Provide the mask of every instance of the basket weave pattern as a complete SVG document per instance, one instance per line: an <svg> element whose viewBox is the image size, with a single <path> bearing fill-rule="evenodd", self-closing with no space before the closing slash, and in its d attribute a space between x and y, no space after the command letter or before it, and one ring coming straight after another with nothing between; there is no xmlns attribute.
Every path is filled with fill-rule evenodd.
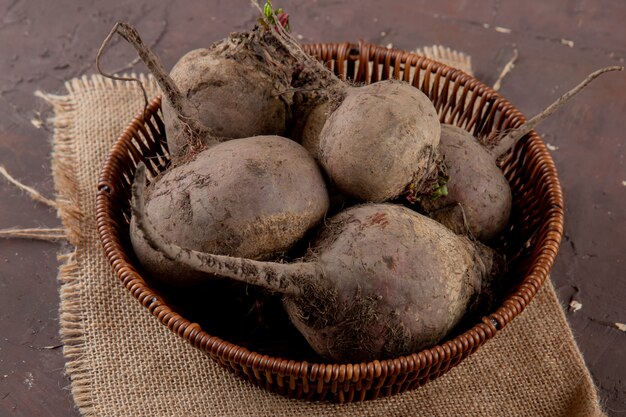
<svg viewBox="0 0 626 417"><path fill-rule="evenodd" d="M143 161L152 177L166 169L169 162L164 126L159 112L161 100L157 98L131 122L112 148L99 177L96 207L97 227L107 257L120 280L132 295L167 327L237 375L263 388L289 397L340 402L362 401L411 390L445 373L475 351L522 312L546 280L558 251L563 231L563 202L561 189L554 164L545 145L534 131L521 140L503 160L501 166L512 188L514 203L510 224L502 239L507 255L514 260L511 274L512 288L501 304L470 329L455 337L429 349L393 359L351 364L311 363L261 355L207 333L196 323L192 323L171 309L163 298L148 286L131 260L128 234L131 184L137 164ZM340 78L352 80L357 83L370 83L389 78L405 80L421 90L431 99L442 121L462 127L484 141L492 140L498 132L521 125L525 120L524 116L498 93L467 74L413 53L366 44L337 43L306 45L305 50L327 65Z"/></svg>

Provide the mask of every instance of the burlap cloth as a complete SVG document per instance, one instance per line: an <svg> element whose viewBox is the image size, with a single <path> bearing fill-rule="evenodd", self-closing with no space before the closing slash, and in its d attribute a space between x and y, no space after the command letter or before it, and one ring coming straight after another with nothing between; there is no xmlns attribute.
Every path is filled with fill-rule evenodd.
<svg viewBox="0 0 626 417"><path fill-rule="evenodd" d="M60 321L68 374L72 382L72 393L81 413L91 416L405 416L602 416L594 386L549 281L526 311L477 352L444 376L414 391L369 402L343 405L292 400L266 392L234 376L163 326L123 288L106 260L98 238L95 221L96 186L100 169L113 143L143 104L142 96L134 83L119 83L95 76L66 82L67 95L40 94L53 105L55 130L52 160L60 214L75 252L64 256L60 271L61 291ZM144 80L151 97L158 93L153 80Z"/></svg>

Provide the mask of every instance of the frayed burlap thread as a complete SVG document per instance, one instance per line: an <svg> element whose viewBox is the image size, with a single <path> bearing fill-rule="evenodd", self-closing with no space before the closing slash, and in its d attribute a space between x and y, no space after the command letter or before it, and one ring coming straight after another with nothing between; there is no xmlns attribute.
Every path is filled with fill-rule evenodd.
<svg viewBox="0 0 626 417"><path fill-rule="evenodd" d="M106 260L98 238L95 221L95 198L99 172L112 144L143 105L143 97L135 83L124 83L93 76L68 81L66 95L37 94L52 104L55 113L54 126L53 168L59 211L69 240L75 248L74 252L61 256L62 265L59 272L61 284L60 322L67 372L72 382L72 393L79 409L86 416L412 416L602 416L595 389L549 281L525 311L477 352L442 377L410 392L369 402L343 405L292 400L266 392L234 376L163 326L123 288ZM157 95L157 87L151 78L140 76L151 96Z"/></svg>

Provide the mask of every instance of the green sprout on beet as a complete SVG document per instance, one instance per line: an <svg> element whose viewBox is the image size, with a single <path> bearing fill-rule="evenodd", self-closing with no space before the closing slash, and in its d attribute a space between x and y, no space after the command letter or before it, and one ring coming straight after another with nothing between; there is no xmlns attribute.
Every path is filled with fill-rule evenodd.
<svg viewBox="0 0 626 417"><path fill-rule="evenodd" d="M421 191L417 189L415 183L411 182L407 187L405 191L404 196L409 203L415 204L426 199L433 200L447 196L448 192L447 183L450 179L443 165L437 172L435 177L427 181L431 186L422 187L425 189Z"/></svg>
<svg viewBox="0 0 626 417"><path fill-rule="evenodd" d="M431 198L435 199L437 198L444 197L448 195L447 183L448 179L447 177L439 177L437 182L433 187L431 194Z"/></svg>
<svg viewBox="0 0 626 417"><path fill-rule="evenodd" d="M263 8L263 12L265 17L265 21L269 24L277 26L279 23L286 31L290 31L289 16L285 11L281 8L274 9L271 0L267 0ZM276 18L278 21L277 23Z"/></svg>

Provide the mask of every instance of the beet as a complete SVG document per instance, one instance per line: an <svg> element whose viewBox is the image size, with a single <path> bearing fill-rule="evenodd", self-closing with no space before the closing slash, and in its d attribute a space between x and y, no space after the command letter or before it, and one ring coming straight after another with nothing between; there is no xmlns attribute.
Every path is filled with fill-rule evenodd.
<svg viewBox="0 0 626 417"><path fill-rule="evenodd" d="M449 178L446 184L447 194L436 198L423 197L418 203L429 216L440 222L457 233L469 233L483 242L488 242L501 234L509 220L512 204L512 194L508 182L488 151L469 132L452 125L442 124L441 131L440 151L444 158Z"/></svg>
<svg viewBox="0 0 626 417"><path fill-rule="evenodd" d="M296 121L292 136L304 146L321 164L333 184L342 194L362 202L384 202L404 194L409 188L420 191L438 171L440 162L438 151L440 128L437 112L428 97L419 90L403 81L386 80L360 87L353 87L343 82L323 68L316 71L315 67L301 80L295 84L304 91L294 95L294 117Z"/></svg>
<svg viewBox="0 0 626 417"><path fill-rule="evenodd" d="M197 119L204 125L210 128L213 134L223 139L242 138L260 135L285 135L289 100L283 99L289 97L277 94L280 87L272 78L281 80L276 75L277 69L270 70L266 65L261 65L257 60L249 59L250 52L242 48L232 51L236 39L243 43L243 34L233 34L231 37L209 48L196 49L185 54L175 65L170 73L171 79L198 110ZM190 143L180 119L171 106L169 100L164 100L162 106L169 150L174 157L186 155ZM284 70L281 78L286 80L288 69ZM287 81L282 84L284 90Z"/></svg>
<svg viewBox="0 0 626 417"><path fill-rule="evenodd" d="M419 189L437 166L440 126L437 113L432 103L424 93L405 82L386 80L352 90L327 120L320 134L319 149L320 161L331 180L343 194L368 202L383 202L401 195L410 184Z"/></svg>
<svg viewBox="0 0 626 417"><path fill-rule="evenodd" d="M291 249L307 232L321 221L329 207L329 199L320 169L304 148L291 140L276 136L259 136L251 138L236 139L221 143L199 153L191 160L168 170L152 183L146 209L157 231L178 245L205 252L257 259L272 259ZM154 279L172 285L190 285L202 279L203 275L167 259L150 247L132 219L131 224L131 240L136 254L142 265Z"/></svg>

